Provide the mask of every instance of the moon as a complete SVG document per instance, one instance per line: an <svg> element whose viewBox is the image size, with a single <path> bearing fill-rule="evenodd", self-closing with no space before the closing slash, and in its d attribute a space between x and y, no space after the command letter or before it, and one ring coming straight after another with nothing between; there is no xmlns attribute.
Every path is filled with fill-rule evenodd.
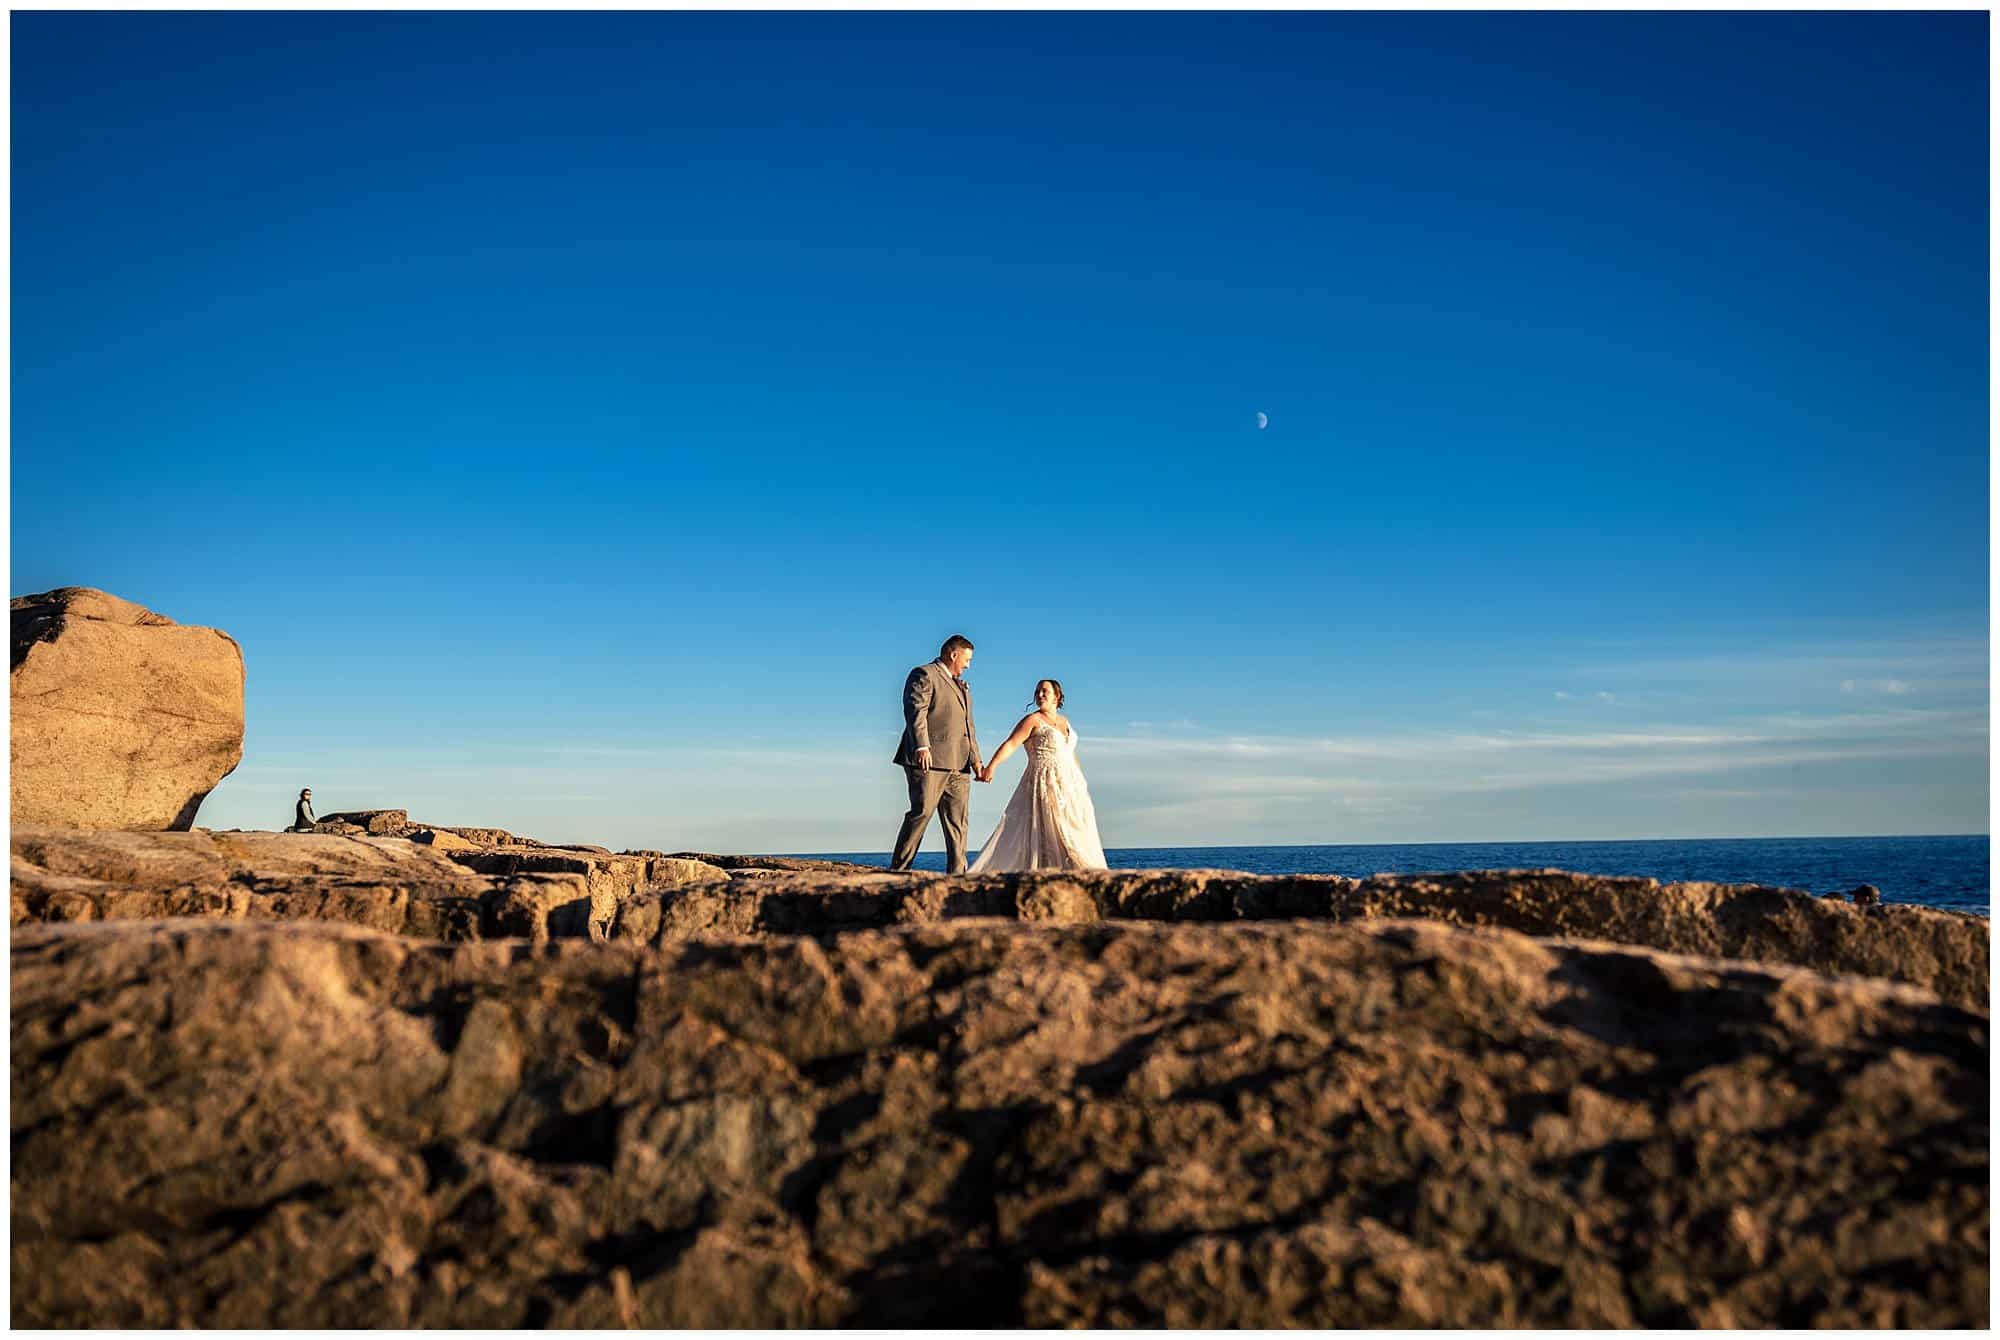
<svg viewBox="0 0 2000 1340"><path fill-rule="evenodd" d="M1263 411L1256 414L1257 427L1261 430L1265 429L1268 425L1268 416Z"/></svg>

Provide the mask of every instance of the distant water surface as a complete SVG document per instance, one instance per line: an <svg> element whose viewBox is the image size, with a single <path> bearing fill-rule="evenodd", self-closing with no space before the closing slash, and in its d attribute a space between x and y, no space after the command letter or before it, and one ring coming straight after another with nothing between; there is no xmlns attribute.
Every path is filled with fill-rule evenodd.
<svg viewBox="0 0 2000 1340"><path fill-rule="evenodd" d="M1223 868L1262 874L1336 874L1354 877L1483 869L1554 868L1594 874L1650 877L1664 882L1701 881L1743 883L1802 889L1821 894L1873 883L1887 901L1990 914L1990 837L1974 835L1556 842L1141 848L1107 850L1112 868ZM889 853L812 853L827 858L887 866ZM943 871L943 852L922 851L915 860L919 869Z"/></svg>

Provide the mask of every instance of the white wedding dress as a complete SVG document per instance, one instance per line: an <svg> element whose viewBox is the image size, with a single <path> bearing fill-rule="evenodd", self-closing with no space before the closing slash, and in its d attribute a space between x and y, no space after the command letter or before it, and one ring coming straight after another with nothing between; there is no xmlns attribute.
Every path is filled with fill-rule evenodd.
<svg viewBox="0 0 2000 1340"><path fill-rule="evenodd" d="M1073 727L1065 733L1044 722L1038 723L1025 742L1026 770L1000 819L967 873L1108 868L1088 788L1075 756L1076 738Z"/></svg>

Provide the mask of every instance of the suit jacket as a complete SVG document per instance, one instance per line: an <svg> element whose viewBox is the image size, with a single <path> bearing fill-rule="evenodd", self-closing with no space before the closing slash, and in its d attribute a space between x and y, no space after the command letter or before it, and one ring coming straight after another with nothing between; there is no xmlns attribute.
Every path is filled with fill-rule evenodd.
<svg viewBox="0 0 2000 1340"><path fill-rule="evenodd" d="M974 730L969 687L953 676L940 660L915 667L907 677L903 694L903 708L906 726L892 761L907 768L917 768L916 751L923 746L931 751L931 770L956 773L976 770L982 759Z"/></svg>

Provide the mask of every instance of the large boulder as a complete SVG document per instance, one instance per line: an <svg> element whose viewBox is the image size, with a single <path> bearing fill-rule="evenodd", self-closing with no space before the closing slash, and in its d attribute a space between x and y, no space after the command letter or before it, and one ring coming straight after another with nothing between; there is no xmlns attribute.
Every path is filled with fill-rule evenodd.
<svg viewBox="0 0 2000 1340"><path fill-rule="evenodd" d="M16 928L12 950L11 1323L23 1327L1840 1327L1984 1328L1989 1320L1989 1021L1909 986L1419 921L1045 924L973 919L844 934L660 944L443 944L346 926L181 920Z"/></svg>
<svg viewBox="0 0 2000 1340"><path fill-rule="evenodd" d="M181 625L144 607L88 587L69 587L12 599L11 808L13 823L128 830L187 830L203 799L241 760L244 728L244 663L238 643L219 630Z"/></svg>

